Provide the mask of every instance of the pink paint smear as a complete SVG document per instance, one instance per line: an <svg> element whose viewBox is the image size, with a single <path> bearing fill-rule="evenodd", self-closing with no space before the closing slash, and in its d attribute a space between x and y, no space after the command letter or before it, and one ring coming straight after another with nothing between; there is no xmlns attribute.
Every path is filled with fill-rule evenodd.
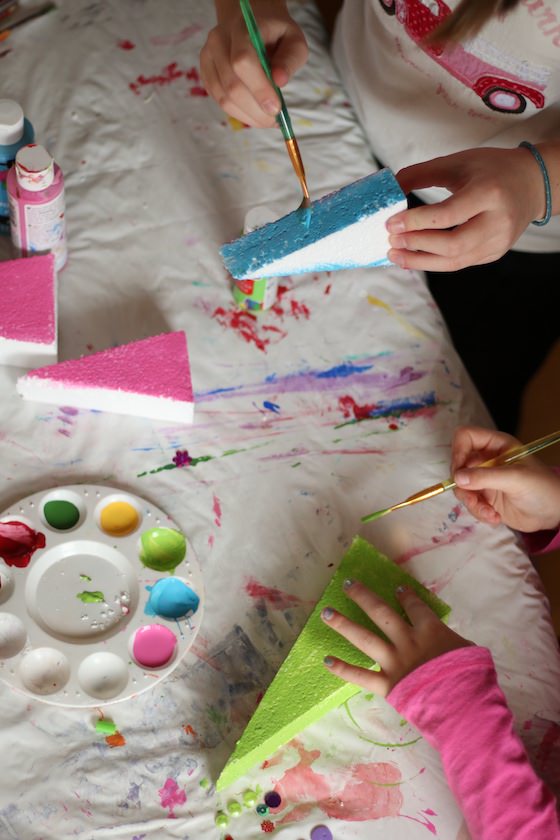
<svg viewBox="0 0 560 840"><path fill-rule="evenodd" d="M306 750L297 740L290 744L296 747L299 757L298 764L286 771L274 787L283 799L282 807L295 806L276 824L280 825L305 819L318 807L327 817L353 822L400 816L403 799L399 786L402 780L400 770L390 762L357 763L345 769L346 782L341 788L336 778L331 779L313 770L311 765L320 755L320 750ZM267 766L271 766L277 761L273 759Z"/></svg>
<svg viewBox="0 0 560 840"><path fill-rule="evenodd" d="M185 804L187 799L186 792L180 788L174 779L168 778L161 789L159 789L160 803L162 807L168 809L168 818L176 819L176 815L173 810L178 806Z"/></svg>
<svg viewBox="0 0 560 840"><path fill-rule="evenodd" d="M220 501L218 497L214 493L213 498L213 511L215 515L214 521L217 526L221 528L221 519L222 513Z"/></svg>
<svg viewBox="0 0 560 840"><path fill-rule="evenodd" d="M265 586L253 578L249 578L245 586L246 593L253 599L263 599L271 608L279 610L284 610L304 604L315 603L312 601L305 601L298 596L283 592L279 589Z"/></svg>
<svg viewBox="0 0 560 840"><path fill-rule="evenodd" d="M151 36L150 43L157 46L161 46L176 45L182 43L200 32L202 28L199 24L194 24L184 27L180 32L167 35Z"/></svg>
<svg viewBox="0 0 560 840"><path fill-rule="evenodd" d="M188 89L189 95L194 96L204 97L208 96L207 91L200 85L200 77L197 68L194 66L184 70L180 69L177 62L172 62L162 69L160 73L151 76L139 75L135 81L130 83L129 87L136 95L140 95L141 89L145 87L163 87L185 79L195 83Z"/></svg>

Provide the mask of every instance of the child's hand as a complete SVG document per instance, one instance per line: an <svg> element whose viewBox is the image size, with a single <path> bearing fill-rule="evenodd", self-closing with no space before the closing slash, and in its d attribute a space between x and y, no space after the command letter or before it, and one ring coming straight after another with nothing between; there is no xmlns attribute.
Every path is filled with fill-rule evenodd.
<svg viewBox="0 0 560 840"><path fill-rule="evenodd" d="M433 271L453 271L498 260L513 245L532 220L541 218L545 211L545 197L542 174L532 155L525 148L505 149L489 148L468 150L407 167L398 172L397 179L405 193L435 186L444 187L452 193L450 197L438 203L402 211L386 221L391 249L388 254L390 260L406 268Z"/></svg>
<svg viewBox="0 0 560 840"><path fill-rule="evenodd" d="M251 43L238 0L216 0L216 7L218 24L210 33L200 55L201 76L207 91L226 112L247 125L258 127L271 127L275 125L275 115L281 110L278 97L261 66L256 52ZM285 0L252 0L252 6L268 55L274 81L280 87L284 86L296 70L306 62L308 53L307 43L301 29L288 14Z"/></svg>
<svg viewBox="0 0 560 840"><path fill-rule="evenodd" d="M481 521L491 524L503 523L516 530L530 532L557 528L560 522L560 477L533 455L513 464L479 469L472 468L520 444L518 440L508 434L478 427L459 427L455 433L452 446L452 474L459 487L454 491L458 499L463 502L471 514Z"/></svg>
<svg viewBox="0 0 560 840"><path fill-rule="evenodd" d="M380 672L354 666L333 657L325 657L325 663L332 672L344 679L384 697L406 675L424 663L447 652L473 643L464 639L444 624L420 598L408 587L397 590L397 597L413 625L410 625L383 600L360 582L346 581L343 587L348 595L388 637L388 642L330 608L325 608L320 615L326 623L382 667Z"/></svg>

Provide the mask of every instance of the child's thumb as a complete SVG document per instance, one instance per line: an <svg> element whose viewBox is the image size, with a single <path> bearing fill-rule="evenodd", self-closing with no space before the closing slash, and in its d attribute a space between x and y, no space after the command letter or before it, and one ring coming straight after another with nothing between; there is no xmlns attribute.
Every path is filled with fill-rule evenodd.
<svg viewBox="0 0 560 840"><path fill-rule="evenodd" d="M522 486L524 480L518 469L514 467L496 467L492 468L471 468L467 469L463 468L456 471L454 479L459 488L475 491L484 490L493 490L511 494L519 491Z"/></svg>

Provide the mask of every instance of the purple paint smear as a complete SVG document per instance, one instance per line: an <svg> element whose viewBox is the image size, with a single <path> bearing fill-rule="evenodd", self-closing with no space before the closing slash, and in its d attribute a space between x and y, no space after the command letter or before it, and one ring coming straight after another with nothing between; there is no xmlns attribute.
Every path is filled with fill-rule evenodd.
<svg viewBox="0 0 560 840"><path fill-rule="evenodd" d="M269 375L260 383L196 393L196 401L207 402L228 396L252 396L270 394L276 395L286 393L335 391L340 388L340 380L344 379L344 388L356 384L373 388L390 390L420 379L426 375L426 371L416 371L410 366L402 368L398 374L383 372L368 372L374 367L373 363L358 365L346 364L323 370L310 370L279 377L274 374Z"/></svg>

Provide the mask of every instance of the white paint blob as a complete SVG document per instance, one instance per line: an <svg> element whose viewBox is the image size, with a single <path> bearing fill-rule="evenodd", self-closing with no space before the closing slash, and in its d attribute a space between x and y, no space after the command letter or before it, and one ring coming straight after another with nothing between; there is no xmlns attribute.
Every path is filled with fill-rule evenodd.
<svg viewBox="0 0 560 840"><path fill-rule="evenodd" d="M23 622L16 616L10 613L0 613L0 658L4 659L15 656L23 649L27 639L27 633Z"/></svg>
<svg viewBox="0 0 560 840"><path fill-rule="evenodd" d="M54 693L66 685L70 676L70 668L68 660L62 652L50 647L41 647L33 650L24 656L19 667L19 675L24 686L30 691L40 695L46 695Z"/></svg>
<svg viewBox="0 0 560 840"><path fill-rule="evenodd" d="M102 699L109 699L115 697L126 687L129 677L127 665L120 656L107 651L90 654L82 661L78 670L78 681L85 692L94 697Z"/></svg>

